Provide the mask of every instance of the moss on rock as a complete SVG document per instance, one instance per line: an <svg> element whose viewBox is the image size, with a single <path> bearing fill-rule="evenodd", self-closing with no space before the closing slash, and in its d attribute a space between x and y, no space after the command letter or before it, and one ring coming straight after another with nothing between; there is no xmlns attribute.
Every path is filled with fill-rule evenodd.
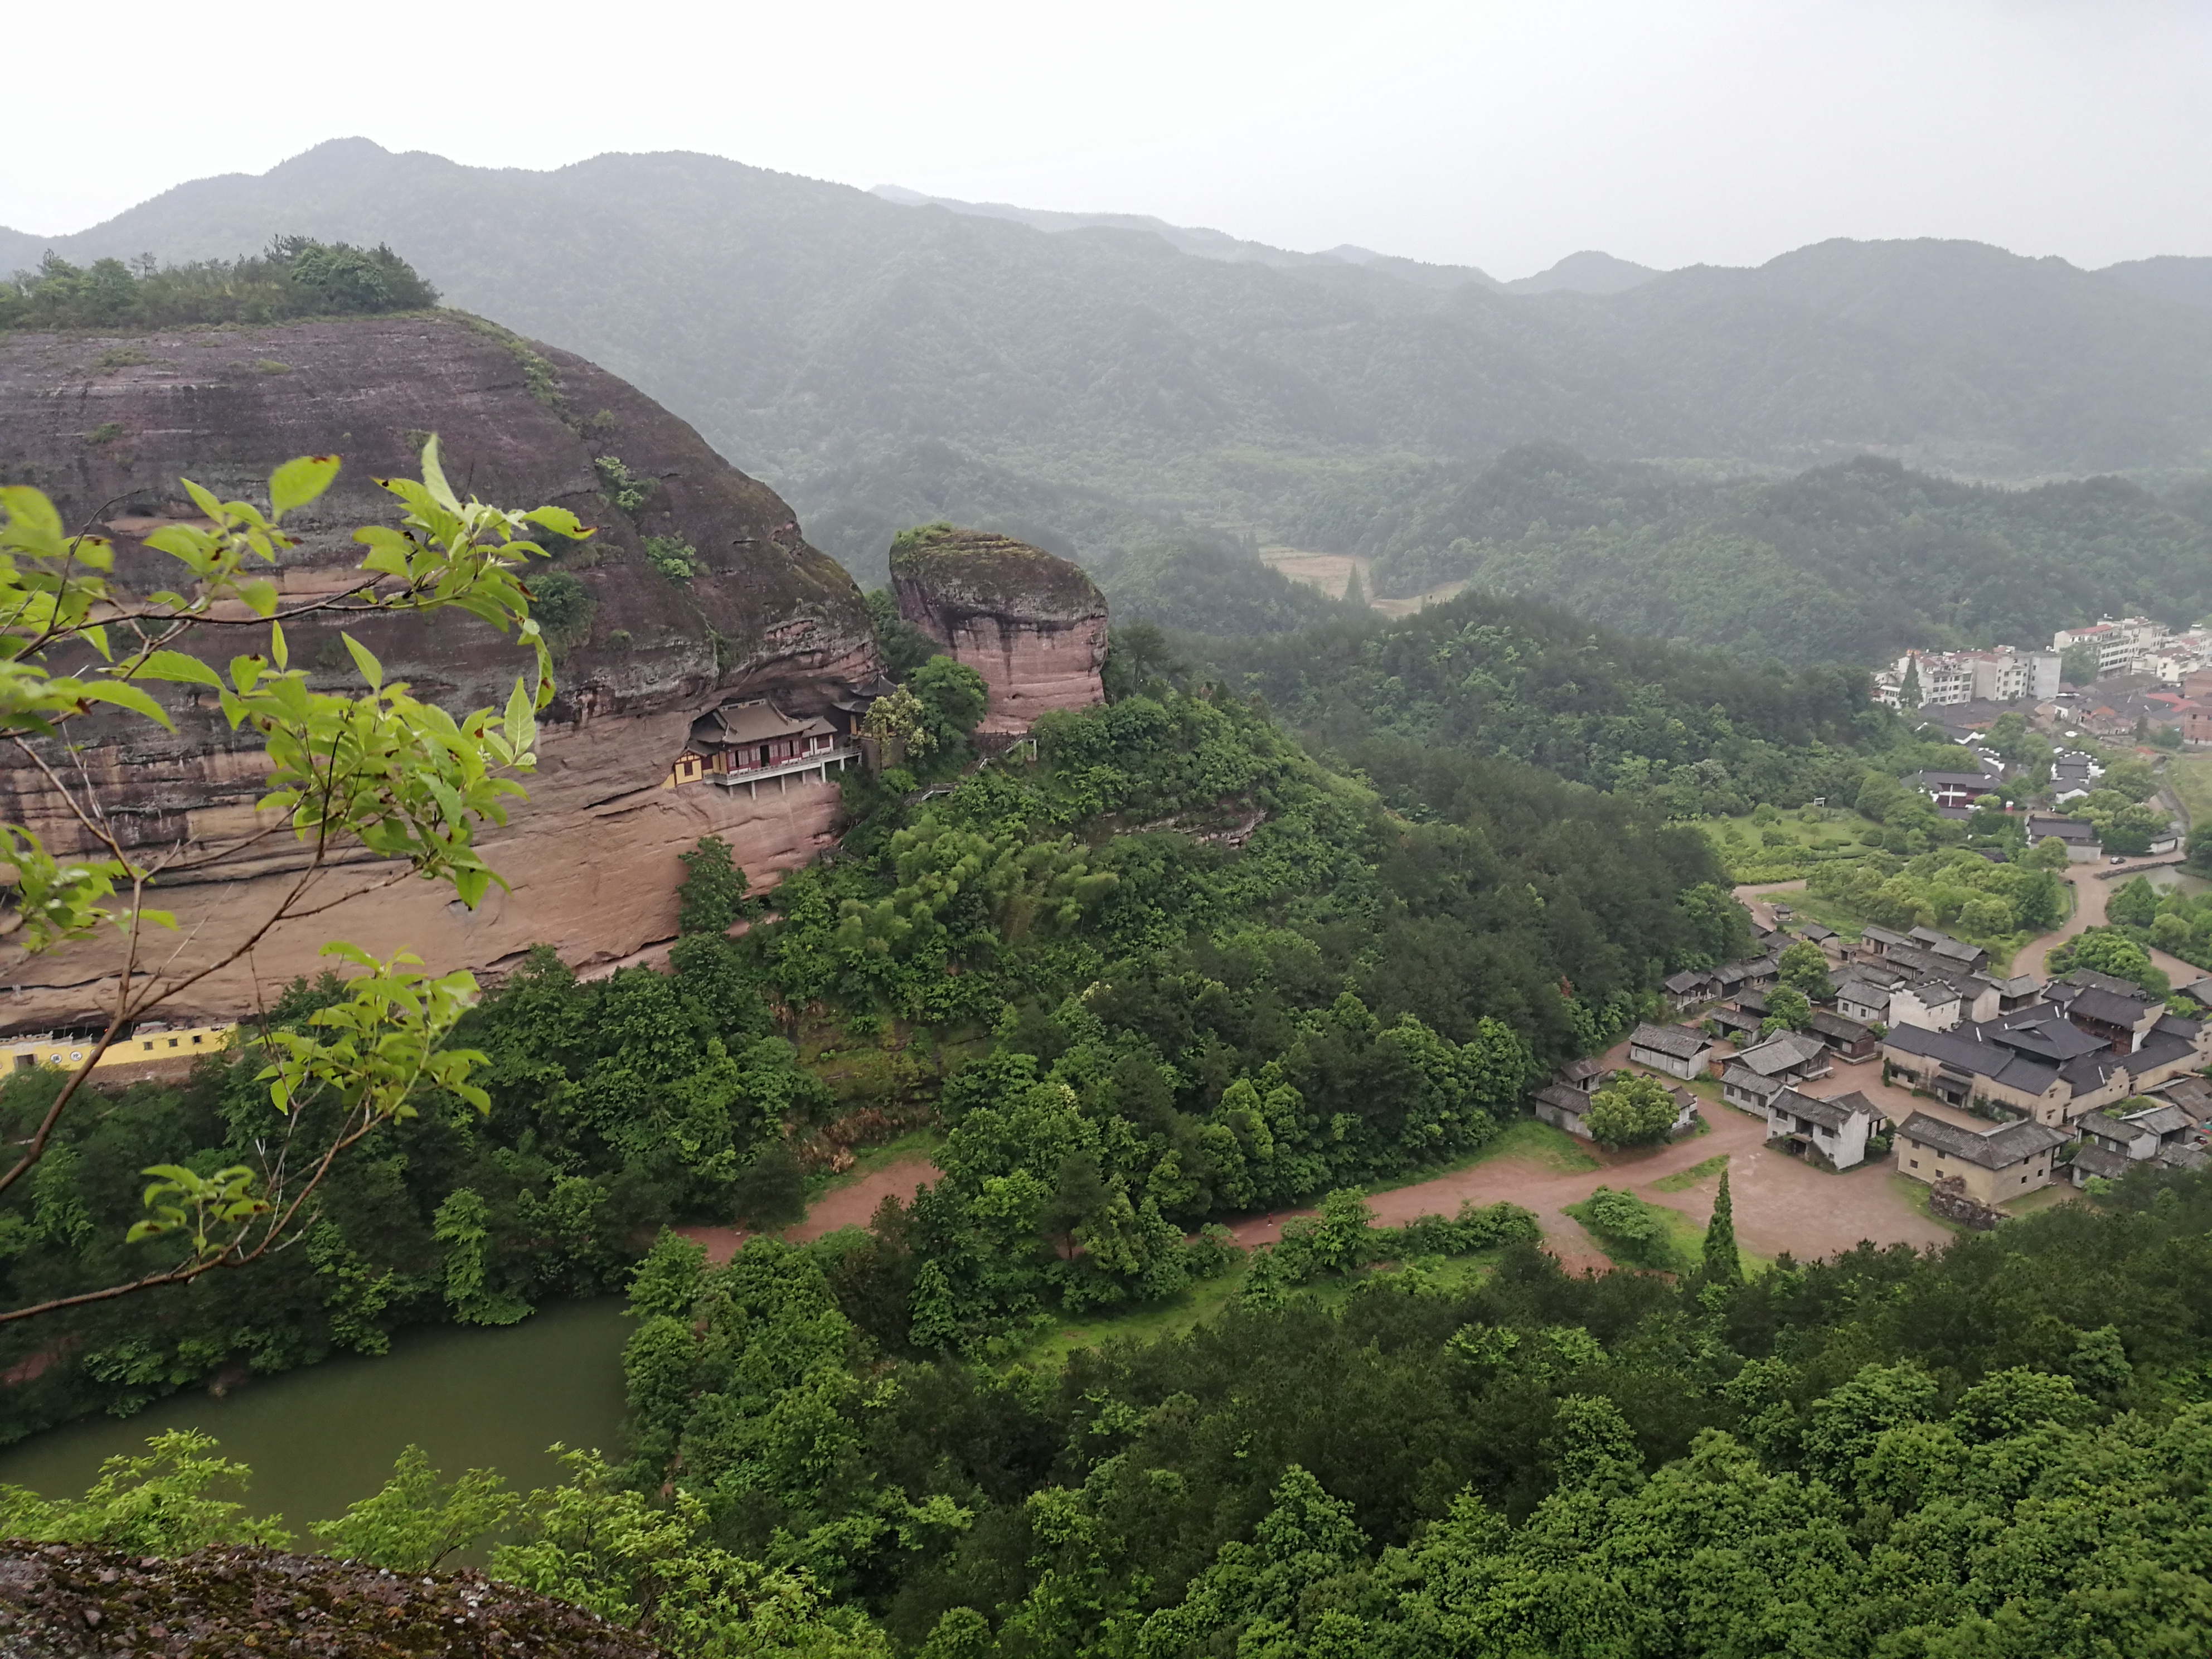
<svg viewBox="0 0 2212 1659"><path fill-rule="evenodd" d="M1105 597L1081 567L1034 546L1002 535L937 524L901 532L892 544L889 564L904 609L909 596L934 614L997 615L1015 622L1070 623L1106 615Z"/></svg>

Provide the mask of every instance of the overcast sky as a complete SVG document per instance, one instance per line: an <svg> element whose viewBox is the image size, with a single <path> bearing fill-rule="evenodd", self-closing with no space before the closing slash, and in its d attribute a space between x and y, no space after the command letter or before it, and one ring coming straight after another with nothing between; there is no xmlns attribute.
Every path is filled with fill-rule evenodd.
<svg viewBox="0 0 2212 1659"><path fill-rule="evenodd" d="M28 5L10 21L10 131L0 159L0 223L47 234L82 229L174 183L223 171L259 172L325 138L354 134L475 164L549 168L607 150L695 149L817 178L1056 209L1142 212L1302 250L1348 242L1516 277L1587 246L1655 265L1753 263L1823 237L1962 236L2093 266L2158 252L2211 253L2212 4L2204 0L1125 0L1091 6L986 0L686 4L659 0L313 6L252 0L108 0L95 10Z"/></svg>

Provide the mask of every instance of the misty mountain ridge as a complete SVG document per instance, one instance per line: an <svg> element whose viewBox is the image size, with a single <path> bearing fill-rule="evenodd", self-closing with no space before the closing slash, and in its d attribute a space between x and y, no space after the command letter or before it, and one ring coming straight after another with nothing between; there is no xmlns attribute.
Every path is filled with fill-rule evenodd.
<svg viewBox="0 0 2212 1659"><path fill-rule="evenodd" d="M2212 313L2191 284L2212 260L2145 260L2100 273L1966 241L1820 242L1753 268L1697 266L1661 274L1589 252L1516 284L1349 247L1303 255L1146 218L910 204L697 154L607 155L550 172L478 168L353 138L325 143L258 176L235 174L179 185L93 229L55 240L0 233L0 267L152 252L167 261L235 256L283 232L395 247L456 305L588 357L642 387L796 506L813 540L876 582L891 532L940 517L984 525L1109 568L1153 569L1163 547L1276 542L1323 550L1391 548L1401 582L1421 563L1413 533L1486 546L1475 565L1509 581L1494 544L1428 512L1472 468L1531 441L1563 445L1602 465L1645 461L1696 474L1796 472L1874 453L1931 471L2020 481L2100 471L2212 470ZM1280 614L1288 599L1255 589L1249 615Z"/></svg>

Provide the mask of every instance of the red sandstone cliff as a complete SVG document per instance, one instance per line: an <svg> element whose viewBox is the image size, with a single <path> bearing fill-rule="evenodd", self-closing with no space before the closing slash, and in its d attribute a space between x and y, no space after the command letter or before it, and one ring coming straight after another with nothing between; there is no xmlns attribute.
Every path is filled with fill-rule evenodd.
<svg viewBox="0 0 2212 1659"><path fill-rule="evenodd" d="M890 570L901 614L985 678L991 697L983 732L1019 732L1049 709L1088 708L1104 701L1101 678L1107 644L1107 606L1103 594L1081 568L1036 548L996 534L940 527L908 534L891 550Z"/></svg>
<svg viewBox="0 0 2212 1659"><path fill-rule="evenodd" d="M334 489L287 526L303 534L280 576L289 596L329 589L359 556L350 527L396 516L374 477L413 470L422 434L436 430L454 486L506 506L564 505L599 532L554 562L579 584L529 802L482 839L489 861L514 886L470 913L438 888L365 861L332 875L331 896L362 890L332 910L271 935L247 964L196 987L177 1012L228 1015L252 1006L254 990L317 969L321 942L342 937L380 953L412 947L435 968L497 969L541 940L577 964L620 958L675 932L676 855L710 832L729 839L756 882L806 860L835 834L840 794L834 782L793 780L754 792L659 787L698 712L732 698L772 694L793 712L818 712L838 685L876 672L862 596L844 570L805 544L786 502L720 459L693 430L632 387L581 360L459 316L441 313L112 337L0 333L0 478L45 489L72 524L104 521L118 542L118 579L129 584L168 564L136 544L161 520L192 512L175 481L185 475L224 495L262 499L273 467L299 453L338 453L346 465ZM146 845L226 836L252 823L258 755L211 710L179 704L174 736L138 723L84 757ZM512 643L469 617L376 620L354 629L397 678L455 711L499 702L527 659ZM105 945L89 943L5 968L0 1027L24 1029L89 1014L113 963ZM161 890L182 928L180 965L212 952L227 928L267 902L274 872L242 882ZM0 755L0 812L69 848L76 829L35 773L13 753ZM353 679L333 627L288 629L292 655L336 685ZM663 576L643 555L648 535L691 546L701 571L688 581ZM606 458L648 486L629 513L607 501Z"/></svg>

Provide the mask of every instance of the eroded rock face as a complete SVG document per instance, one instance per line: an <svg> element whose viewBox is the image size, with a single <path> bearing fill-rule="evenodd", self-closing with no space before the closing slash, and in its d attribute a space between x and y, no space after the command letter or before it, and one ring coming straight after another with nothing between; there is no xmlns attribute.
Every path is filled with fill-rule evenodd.
<svg viewBox="0 0 2212 1659"><path fill-rule="evenodd" d="M925 535L913 545L894 547L890 566L901 614L981 674L989 685L990 708L981 730L995 732L1021 732L1048 709L1090 708L1104 701L1101 678L1108 638L1106 603L1103 594L1080 567L1032 546L992 533L958 530Z"/></svg>
<svg viewBox="0 0 2212 1659"><path fill-rule="evenodd" d="M436 314L108 337L0 333L0 478L45 489L71 524L103 523L117 543L118 581L171 583L176 567L139 544L161 522L194 512L175 482L186 476L225 496L261 500L272 468L298 453L337 453L346 464L333 490L286 525L303 540L279 572L288 604L335 588L359 556L350 528L396 516L377 477L414 471L422 435L437 431L454 488L509 507L565 506L598 531L591 542L559 550L552 567L571 578L558 674L530 800L481 838L489 860L514 885L470 914L437 888L364 861L323 878L338 908L271 934L246 963L200 983L174 1011L224 1016L252 1006L252 988L316 970L320 944L341 937L381 954L411 947L434 967L496 969L541 940L578 965L623 957L676 931L677 854L710 832L731 842L757 885L809 858L835 834L840 794L833 781L792 781L757 791L659 787L697 713L726 700L771 695L793 713L819 713L842 682L866 680L877 667L862 596L842 568L807 545L781 498L722 461L689 426L592 364L465 318ZM210 708L179 700L174 735L135 722L84 754L84 766L142 846L209 841L250 828L260 757ZM502 702L527 655L474 618L451 615L349 624L395 678L455 712ZM0 1026L20 1029L85 1018L117 966L108 946L86 945L9 966ZM267 905L301 860L289 837L267 842L264 871L251 880L164 889L185 937L180 964L217 950L236 921ZM0 755L0 810L64 848L84 844L81 830L46 780L14 752ZM287 629L292 660L313 665L316 684L357 684L334 626L303 623ZM645 538L692 550L699 574L672 580L646 557ZM623 510L613 464L640 500Z"/></svg>
<svg viewBox="0 0 2212 1659"><path fill-rule="evenodd" d="M0 1659L92 1659L95 1656L287 1654L303 1659L381 1659L384 1656L434 1653L450 1659L664 1659L662 1650L635 1632L613 1626L579 1607L469 1571L404 1576L363 1565L254 1547L222 1547L165 1560L96 1546L0 1545Z"/></svg>

